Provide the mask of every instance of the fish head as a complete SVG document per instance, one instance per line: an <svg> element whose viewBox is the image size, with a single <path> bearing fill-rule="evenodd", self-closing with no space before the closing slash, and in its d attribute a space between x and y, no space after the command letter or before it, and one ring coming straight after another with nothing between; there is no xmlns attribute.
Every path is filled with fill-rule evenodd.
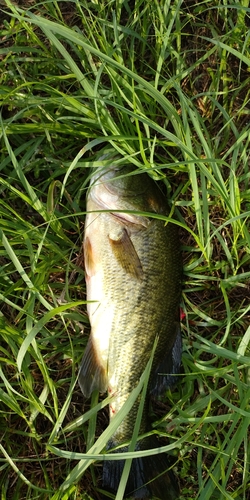
<svg viewBox="0 0 250 500"><path fill-rule="evenodd" d="M91 180L89 197L95 205L104 210L120 210L118 209L148 212L161 213L166 213L166 204L163 196L157 185L153 183L152 179L146 173L134 168L132 165L114 165L110 165L96 168Z"/></svg>

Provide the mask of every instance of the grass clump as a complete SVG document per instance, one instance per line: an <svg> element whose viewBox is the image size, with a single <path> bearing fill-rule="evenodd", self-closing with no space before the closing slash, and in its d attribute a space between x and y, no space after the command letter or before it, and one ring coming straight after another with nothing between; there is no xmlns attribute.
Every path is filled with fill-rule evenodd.
<svg viewBox="0 0 250 500"><path fill-rule="evenodd" d="M175 390L154 406L153 427L161 437L163 446L172 454L176 472L181 482L181 500L249 499L249 383L250 291L249 218L250 212L249 163L249 3L191 2L76 2L1 3L0 94L1 103L0 200L1 221L0 274L1 287L0 344L0 426L2 431L0 463L0 486L2 499L102 499L99 464L111 430L108 426L107 398L97 404L96 395L91 408L83 399L76 383L77 368L86 344L88 326L81 245L85 211L85 198L90 168L107 145L160 182L170 201L176 208L183 248L184 266L183 307L183 373Z"/></svg>

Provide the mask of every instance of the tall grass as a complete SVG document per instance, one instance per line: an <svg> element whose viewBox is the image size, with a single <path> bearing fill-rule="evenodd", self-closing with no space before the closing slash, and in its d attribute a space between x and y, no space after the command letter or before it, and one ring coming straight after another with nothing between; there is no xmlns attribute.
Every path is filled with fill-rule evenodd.
<svg viewBox="0 0 250 500"><path fill-rule="evenodd" d="M2 499L97 499L103 495L100 479L100 464L107 456L105 445L114 428L129 410L147 377L147 372L118 416L109 426L107 413L108 397L100 401L94 394L92 404L84 401L76 382L78 366L85 347L89 329L85 306L86 300L81 246L85 212L85 198L90 169L107 146L158 181L176 212L183 248L184 272L183 295L183 370L176 388L152 409L152 429L161 436L162 449L172 454L174 467L180 481L182 500L249 499L249 427L250 254L249 217L250 213L249 162L249 2L206 2L195 4L180 1L166 2L76 2L22 3L22 8L9 2L2 3L0 63L1 135L0 184L1 237L0 258L1 273L0 354L0 426L1 430L0 483ZM123 497L122 485L115 499ZM130 460L135 452L129 452L125 457Z"/></svg>

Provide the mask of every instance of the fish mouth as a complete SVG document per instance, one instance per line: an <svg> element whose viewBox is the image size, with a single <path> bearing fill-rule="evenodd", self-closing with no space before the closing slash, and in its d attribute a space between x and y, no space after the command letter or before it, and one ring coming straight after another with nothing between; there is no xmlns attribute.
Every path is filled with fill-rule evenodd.
<svg viewBox="0 0 250 500"><path fill-rule="evenodd" d="M122 166L97 167L96 171L91 179L91 184L92 188L98 186L99 184L103 187L112 195L116 195L125 198L125 199L132 198L136 195L136 196L140 196L144 194L147 188L142 183L137 189L135 194L134 189L129 189L128 184L124 190L123 180L129 177L133 177L138 175L142 176L142 172L135 169L130 165L120 165Z"/></svg>
<svg viewBox="0 0 250 500"><path fill-rule="evenodd" d="M98 207L98 211L108 211L115 219L124 224L136 224L147 228L151 220L148 217L136 214L136 209L134 209L132 203L129 202L133 200L132 195L124 196L120 195L125 193L117 189L115 185L113 187L109 187L113 184L105 179L102 182L102 177L107 176L104 174L96 178L90 189L90 196L94 205Z"/></svg>

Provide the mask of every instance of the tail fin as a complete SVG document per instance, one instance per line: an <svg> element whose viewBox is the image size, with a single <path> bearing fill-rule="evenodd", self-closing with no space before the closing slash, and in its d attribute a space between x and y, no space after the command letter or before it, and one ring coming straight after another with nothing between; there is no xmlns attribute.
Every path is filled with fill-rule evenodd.
<svg viewBox="0 0 250 500"><path fill-rule="evenodd" d="M130 472L125 491L125 498L131 498L147 500L154 498L161 500L174 500L178 498L180 493L176 477L169 467L170 466L167 455L164 452L159 454L132 460ZM108 490L116 493L118 489L125 461L124 460L114 461L109 460L104 462L103 471L103 486ZM149 449L158 447L158 440L153 436L138 443L136 450ZM127 447L118 449L119 453L128 451ZM114 443L109 442L109 447L114 446Z"/></svg>

